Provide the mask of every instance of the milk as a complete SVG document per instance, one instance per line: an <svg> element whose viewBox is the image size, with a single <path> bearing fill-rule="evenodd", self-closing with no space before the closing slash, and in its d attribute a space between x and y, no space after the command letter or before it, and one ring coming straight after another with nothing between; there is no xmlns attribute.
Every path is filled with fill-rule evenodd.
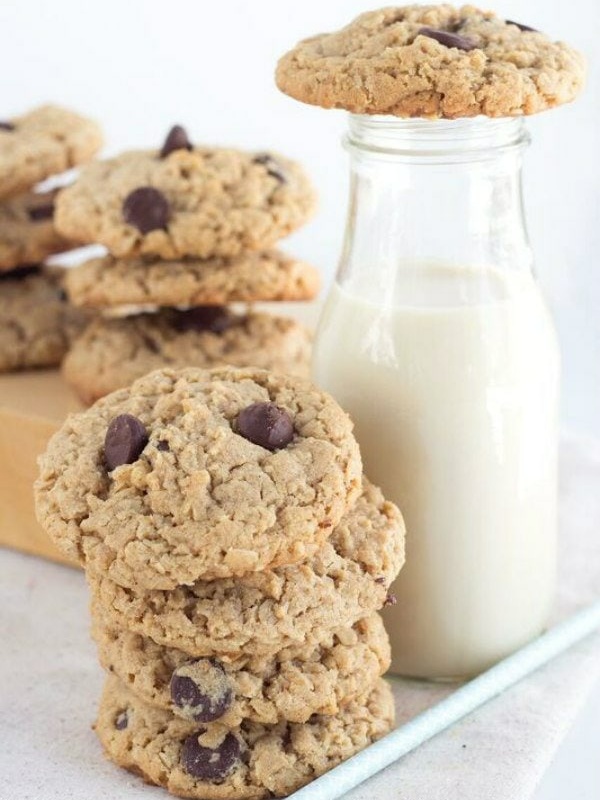
<svg viewBox="0 0 600 800"><path fill-rule="evenodd" d="M442 679L468 676L480 672L543 631L547 621L555 583L556 537L558 354L552 322L531 273L423 263L399 266L385 279L386 289L361 274L349 285L334 285L318 330L313 366L315 382L333 394L354 420L367 474L402 509L407 525L407 562L392 590L398 601L383 613L393 646L392 671L405 675Z"/></svg>

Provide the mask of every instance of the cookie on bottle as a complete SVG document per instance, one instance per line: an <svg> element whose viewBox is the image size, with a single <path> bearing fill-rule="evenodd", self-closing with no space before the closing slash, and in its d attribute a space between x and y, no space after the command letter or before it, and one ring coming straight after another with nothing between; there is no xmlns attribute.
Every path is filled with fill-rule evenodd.
<svg viewBox="0 0 600 800"><path fill-rule="evenodd" d="M276 73L277 86L284 92L302 102L329 108L342 108L357 114L383 114L407 117L455 118L477 116L502 117L536 113L572 101L583 88L585 69L582 56L564 43L555 41L520 21L505 20L490 12L467 6L457 8L445 4L390 7L364 13L339 31L317 35L302 41L280 59Z"/></svg>

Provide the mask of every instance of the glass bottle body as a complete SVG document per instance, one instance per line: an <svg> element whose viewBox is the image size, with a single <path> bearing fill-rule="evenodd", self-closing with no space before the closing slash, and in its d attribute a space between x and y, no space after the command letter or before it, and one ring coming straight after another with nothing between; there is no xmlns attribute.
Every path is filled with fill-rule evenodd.
<svg viewBox="0 0 600 800"><path fill-rule="evenodd" d="M522 211L520 183L521 152L526 138L520 121L406 122L384 118L352 117L348 140L352 161L352 185L347 233L339 271L319 325L313 363L314 380L332 393L353 417L367 475L401 508L407 524L407 561L393 589L398 601L384 613L393 648L393 672L436 679L462 678L481 671L544 630L554 592L556 547L558 352L553 326L533 273Z"/></svg>

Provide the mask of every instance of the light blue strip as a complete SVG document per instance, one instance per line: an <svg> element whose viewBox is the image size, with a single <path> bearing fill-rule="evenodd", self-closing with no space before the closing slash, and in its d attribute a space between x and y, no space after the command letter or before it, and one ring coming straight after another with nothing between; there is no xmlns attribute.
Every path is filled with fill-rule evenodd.
<svg viewBox="0 0 600 800"><path fill-rule="evenodd" d="M380 740L293 794L293 800L333 800L341 796L468 714L600 628L600 599L551 629L546 633L457 690L451 695L395 730Z"/></svg>

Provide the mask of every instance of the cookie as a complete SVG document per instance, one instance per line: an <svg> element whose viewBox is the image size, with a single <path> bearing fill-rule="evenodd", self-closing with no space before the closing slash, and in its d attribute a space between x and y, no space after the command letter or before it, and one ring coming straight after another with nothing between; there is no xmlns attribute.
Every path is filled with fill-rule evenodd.
<svg viewBox="0 0 600 800"><path fill-rule="evenodd" d="M256 312L237 314L217 305L186 310L167 309L118 318L96 318L74 343L63 364L64 377L85 404L89 404L109 393L126 386L147 373L166 366L174 368L193 366L204 368L226 365L242 367L251 365L281 373L308 377L312 336L309 331L295 320Z"/></svg>
<svg viewBox="0 0 600 800"><path fill-rule="evenodd" d="M93 632L102 666L117 677L142 701L190 720L205 722L217 721L228 727L236 727L246 718L267 725L280 721L305 722L314 714L335 714L352 700L369 692L390 664L390 645L381 617L374 613L351 627L332 631L317 645L300 646L281 651L272 657L224 662L214 658L193 659L182 651L158 645L148 638L121 628L105 618L94 618Z"/></svg>
<svg viewBox="0 0 600 800"><path fill-rule="evenodd" d="M128 152L109 160L94 163L85 168L76 182L59 194L56 211L56 226L64 236L83 242L104 244L114 257L156 256L162 259L177 259L187 256L203 258L237 256L245 250L264 250L308 220L316 206L314 190L300 166L282 156L220 148L195 147L172 150L165 155L155 151Z"/></svg>
<svg viewBox="0 0 600 800"><path fill-rule="evenodd" d="M187 306L208 305L221 305L234 302L281 301L311 300L317 294L320 282L317 269L277 251L260 252L247 252L230 259L217 258L202 260L166 261L137 259L125 261L109 257L90 260L69 272L66 288L71 300L75 305L91 308L117 307L127 305Z"/></svg>
<svg viewBox="0 0 600 800"><path fill-rule="evenodd" d="M136 773L149 782L162 786L176 795L204 800L236 800L286 796L364 748L390 731L394 720L394 703L390 687L382 679L364 702L352 702L334 716L314 716L305 724L281 722L271 727L247 721L233 731L215 723L200 726L143 703L132 694L115 678L108 678L99 708L96 731L109 758L119 765Z"/></svg>
<svg viewBox="0 0 600 800"><path fill-rule="evenodd" d="M410 5L366 12L340 31L307 38L280 59L276 73L276 83L282 91L303 102L328 108L342 108L358 114L385 114L403 117L470 117L481 114L491 117L515 116L536 113L573 100L581 90L584 82L585 68L582 56L564 43L556 42L528 26L499 18L492 13L468 6L456 9L449 5Z"/></svg>
<svg viewBox="0 0 600 800"><path fill-rule="evenodd" d="M194 657L217 657L224 662L244 657L269 656L288 647L317 645L331 630L351 626L358 620L380 609L388 600L388 589L402 565L404 558L404 527L399 510L384 499L380 490L364 479L362 495L311 560L296 565L276 568L234 579L199 581L188 587L181 586L171 591L146 591L121 588L103 573L88 574L96 615L114 624L153 639L157 643L182 650Z"/></svg>
<svg viewBox="0 0 600 800"><path fill-rule="evenodd" d="M0 273L20 266L40 263L50 255L71 249L74 246L56 231L53 224L54 200L56 192L40 193L27 192L11 198L0 204Z"/></svg>
<svg viewBox="0 0 600 800"><path fill-rule="evenodd" d="M65 554L126 587L169 589L198 580L241 575L309 557L326 538L361 491L361 459L350 420L333 399L303 380L255 369L212 369L159 370L102 399L87 411L69 418L51 440L40 462L37 496L38 519Z"/></svg>
<svg viewBox="0 0 600 800"><path fill-rule="evenodd" d="M56 269L44 269L36 267L26 267L6 272L0 272L0 372L5 372L37 367L51 367L59 365L69 346L70 342L84 327L89 320L89 313L73 307L67 302L62 286L62 272Z"/></svg>
<svg viewBox="0 0 600 800"><path fill-rule="evenodd" d="M21 116L2 120L0 124L0 198L23 192L44 179L90 160L102 146L102 135L99 127L94 122L66 109L55 106L47 105L35 109Z"/></svg>

